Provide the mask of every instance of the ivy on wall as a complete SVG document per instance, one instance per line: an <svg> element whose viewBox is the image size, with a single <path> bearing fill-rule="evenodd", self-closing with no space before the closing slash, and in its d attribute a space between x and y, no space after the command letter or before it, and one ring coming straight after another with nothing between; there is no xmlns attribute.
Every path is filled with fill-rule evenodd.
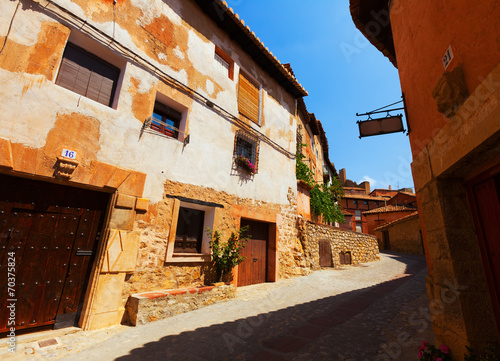
<svg viewBox="0 0 500 361"><path fill-rule="evenodd" d="M302 147L307 145L300 143L297 144L296 161L296 178L304 182L311 188L310 193L310 201L311 211L318 216L322 216L325 223L332 223L337 222L344 223L344 218L341 211L340 200L344 193L343 188L337 177L334 177L332 182L327 184L319 184L314 178L314 174L307 164L304 162L305 156L301 151Z"/></svg>

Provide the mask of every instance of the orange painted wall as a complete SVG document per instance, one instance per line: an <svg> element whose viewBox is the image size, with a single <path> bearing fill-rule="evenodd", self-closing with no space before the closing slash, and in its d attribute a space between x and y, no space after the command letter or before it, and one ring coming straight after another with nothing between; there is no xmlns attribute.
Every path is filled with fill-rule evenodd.
<svg viewBox="0 0 500 361"><path fill-rule="evenodd" d="M444 72L442 58L450 44L453 48L454 59L447 69L449 71L462 64L469 93L473 92L480 83L500 60L500 39L497 32L500 27L500 2L496 0L483 0L480 7L473 2L465 0L448 0L444 1L426 0L393 0L391 8L391 22L402 89L406 96L407 105L411 129L410 138L411 146L414 158L431 141L448 120L445 116L438 112L436 104L431 94L438 81Z"/></svg>
<svg viewBox="0 0 500 361"><path fill-rule="evenodd" d="M366 219L366 233L371 234L375 234L374 229L385 223L391 222L402 218L406 216L415 212L415 210L408 211L392 212L373 214L368 214L363 217Z"/></svg>

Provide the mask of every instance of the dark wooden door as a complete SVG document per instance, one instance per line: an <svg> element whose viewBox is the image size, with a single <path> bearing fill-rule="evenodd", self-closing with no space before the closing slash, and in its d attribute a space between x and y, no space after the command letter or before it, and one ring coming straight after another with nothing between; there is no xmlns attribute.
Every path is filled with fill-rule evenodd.
<svg viewBox="0 0 500 361"><path fill-rule="evenodd" d="M331 267L333 266L332 259L332 254L330 241L326 240L320 240L319 243L319 258L320 266L323 267Z"/></svg>
<svg viewBox="0 0 500 361"><path fill-rule="evenodd" d="M383 232L382 230L383 242L384 246L384 250L390 250L390 244L389 231L385 230Z"/></svg>
<svg viewBox="0 0 500 361"><path fill-rule="evenodd" d="M12 287L3 287L0 291L0 332L7 330L8 322L7 306L11 299L16 299L16 328L20 329L54 324L57 314L76 313L83 302L83 296L99 237L109 196L100 193L58 185L6 176L0 176L0 275L2 282L10 277L16 280ZM14 258L16 267L11 267L13 262L8 263Z"/></svg>
<svg viewBox="0 0 500 361"><path fill-rule="evenodd" d="M247 258L238 267L238 286L242 286L267 282L267 257L269 230L269 225L266 223L247 220L241 220L241 227L249 226L248 234L251 236L241 254Z"/></svg>
<svg viewBox="0 0 500 361"><path fill-rule="evenodd" d="M485 272L487 276L492 301L498 321L500 321L500 174L495 174L497 175L472 186L472 200L474 217L478 234Z"/></svg>

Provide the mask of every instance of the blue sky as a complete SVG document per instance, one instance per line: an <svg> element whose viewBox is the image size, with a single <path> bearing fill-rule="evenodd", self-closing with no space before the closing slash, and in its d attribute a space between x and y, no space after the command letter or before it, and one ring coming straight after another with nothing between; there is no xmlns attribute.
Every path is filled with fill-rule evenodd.
<svg viewBox="0 0 500 361"><path fill-rule="evenodd" d="M356 117L356 113L364 113L401 100L401 92L397 70L380 52L367 41L355 27L350 16L348 0L315 0L306 2L302 0L225 0L229 4L282 63L291 63L295 75L309 93L305 100L308 110L316 114L323 124L329 143L331 160L337 169L346 168L348 178L355 181L370 180L373 188L385 188L390 184L394 188L413 187L410 167L411 157L408 137L401 133L359 139L359 133L356 120L364 118Z"/></svg>

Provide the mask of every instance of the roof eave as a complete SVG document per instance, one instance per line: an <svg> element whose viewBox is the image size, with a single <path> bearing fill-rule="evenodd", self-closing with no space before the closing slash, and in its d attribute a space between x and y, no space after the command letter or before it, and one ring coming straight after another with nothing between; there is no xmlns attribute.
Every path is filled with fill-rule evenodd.
<svg viewBox="0 0 500 361"><path fill-rule="evenodd" d="M353 21L356 27L380 52L389 59L393 65L397 68L397 63L390 19L386 25L380 23L380 18L375 18L374 15L379 16L381 12L385 12L389 14L389 6L390 1L386 0L350 0L350 10ZM371 31L366 27L372 23L374 29L378 31Z"/></svg>
<svg viewBox="0 0 500 361"><path fill-rule="evenodd" d="M296 98L300 98L308 95L308 93L298 81L264 45L256 35L250 29L228 5L225 1L215 0L194 0L207 15L236 42L242 46L242 49L250 55L261 68L274 78L282 87Z"/></svg>

